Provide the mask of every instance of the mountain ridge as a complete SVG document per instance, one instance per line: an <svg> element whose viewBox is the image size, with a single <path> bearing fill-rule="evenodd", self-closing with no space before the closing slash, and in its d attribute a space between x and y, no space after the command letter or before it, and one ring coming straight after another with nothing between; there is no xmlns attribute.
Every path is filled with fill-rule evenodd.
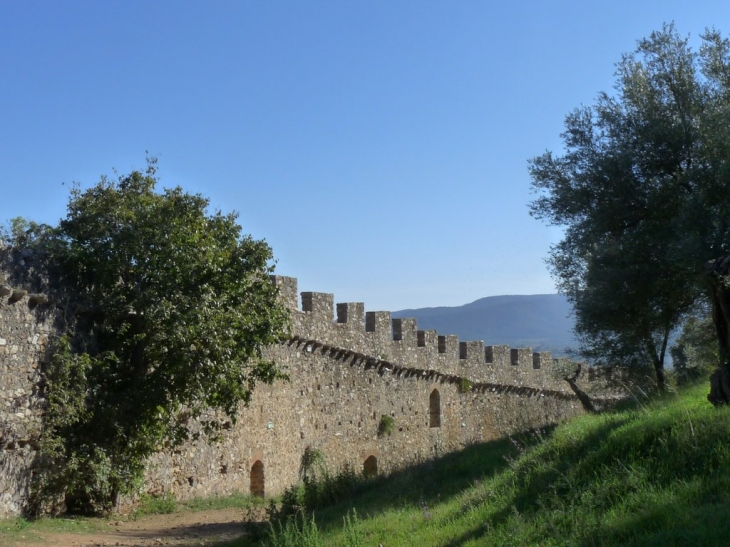
<svg viewBox="0 0 730 547"><path fill-rule="evenodd" d="M577 344L572 332L574 322L571 316L573 310L564 295L556 294L537 294L535 295L500 295L484 297L460 306L448 306L406 309L393 312L393 318L416 318L419 329L436 330L441 334L457 334L462 341L471 340L483 340L486 345L509 345L513 347L531 347L537 351L550 351L557 355L565 355L567 348L575 348Z"/></svg>

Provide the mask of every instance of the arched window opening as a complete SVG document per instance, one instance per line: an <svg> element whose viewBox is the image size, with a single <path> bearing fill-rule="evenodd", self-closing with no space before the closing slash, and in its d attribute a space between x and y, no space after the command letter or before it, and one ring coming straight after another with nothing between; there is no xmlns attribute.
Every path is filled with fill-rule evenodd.
<svg viewBox="0 0 730 547"><path fill-rule="evenodd" d="M430 395L429 402L430 417L429 424L431 428L439 427L441 426L440 403L440 395L438 389L433 389Z"/></svg>
<svg viewBox="0 0 730 547"><path fill-rule="evenodd" d="M374 455L370 455L365 461L363 465L363 472L364 476L368 477L377 476L377 459Z"/></svg>
<svg viewBox="0 0 730 547"><path fill-rule="evenodd" d="M253 465L251 469L250 480L250 493L255 496L264 497L265 493L264 470L263 461L257 460Z"/></svg>

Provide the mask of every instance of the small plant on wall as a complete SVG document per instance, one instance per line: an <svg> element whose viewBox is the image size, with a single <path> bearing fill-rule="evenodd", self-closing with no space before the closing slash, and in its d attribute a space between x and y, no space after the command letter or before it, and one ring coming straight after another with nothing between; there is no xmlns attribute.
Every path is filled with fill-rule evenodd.
<svg viewBox="0 0 730 547"><path fill-rule="evenodd" d="M471 392L473 388L473 384L469 379L461 377L459 384L459 389L460 393L467 393Z"/></svg>
<svg viewBox="0 0 730 547"><path fill-rule="evenodd" d="M378 435L381 436L387 435L390 436L394 427L394 423L395 421L393 417L389 415L382 415L379 423L378 430Z"/></svg>
<svg viewBox="0 0 730 547"><path fill-rule="evenodd" d="M326 473L325 458L324 454L321 450L307 446L301 458L299 476L305 481L309 480L310 481L314 480L319 476L324 476Z"/></svg>

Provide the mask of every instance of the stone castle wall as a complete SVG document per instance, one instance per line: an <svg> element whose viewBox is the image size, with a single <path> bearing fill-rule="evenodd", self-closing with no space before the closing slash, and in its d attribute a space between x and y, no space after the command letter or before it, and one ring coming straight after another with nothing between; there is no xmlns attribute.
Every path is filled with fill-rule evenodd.
<svg viewBox="0 0 730 547"><path fill-rule="evenodd" d="M309 447L322 451L332 472L346 465L357 471L385 472L478 442L498 438L511 433L554 423L583 412L566 383L553 378L551 355L503 346L486 346L481 342L459 342L458 337L418 330L414 319L391 319L390 312L366 312L362 303L335 304L332 294L303 292L299 309L296 278L273 277L292 314L292 338L266 350L266 357L276 361L291 379L257 387L251 402L216 442L210 442L192 422L193 439L181 447L163 449L150 459L144 489L151 494L171 494L181 499L238 492L277 494L298 480L303 452ZM40 430L44 401L38 396L39 368L57 313L40 295L15 289L7 276L0 280L0 411L0 515L19 514L28 495L28 480ZM378 434L383 415L393 418L391 435Z"/></svg>
<svg viewBox="0 0 730 547"><path fill-rule="evenodd" d="M43 360L48 341L54 330L55 312L49 309L42 294L30 292L21 286L28 287L34 285L28 277L32 272L32 257L19 254L14 256L9 250L0 248L0 516L19 514L27 498L31 467L40 438L44 402L39 393L39 384L41 377L40 364Z"/></svg>

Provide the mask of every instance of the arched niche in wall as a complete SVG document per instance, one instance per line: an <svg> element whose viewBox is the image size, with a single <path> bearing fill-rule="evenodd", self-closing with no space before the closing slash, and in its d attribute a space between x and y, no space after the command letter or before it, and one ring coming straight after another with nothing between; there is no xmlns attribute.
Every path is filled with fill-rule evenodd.
<svg viewBox="0 0 730 547"><path fill-rule="evenodd" d="M264 497L265 493L264 465L261 460L257 460L252 466L250 476L250 493L255 496Z"/></svg>
<svg viewBox="0 0 730 547"><path fill-rule="evenodd" d="M432 389L429 399L429 424L431 428L441 427L440 393L437 389Z"/></svg>
<svg viewBox="0 0 730 547"><path fill-rule="evenodd" d="M364 476L369 477L376 476L378 471L377 464L377 459L374 455L370 455L364 462L363 467L363 472Z"/></svg>

